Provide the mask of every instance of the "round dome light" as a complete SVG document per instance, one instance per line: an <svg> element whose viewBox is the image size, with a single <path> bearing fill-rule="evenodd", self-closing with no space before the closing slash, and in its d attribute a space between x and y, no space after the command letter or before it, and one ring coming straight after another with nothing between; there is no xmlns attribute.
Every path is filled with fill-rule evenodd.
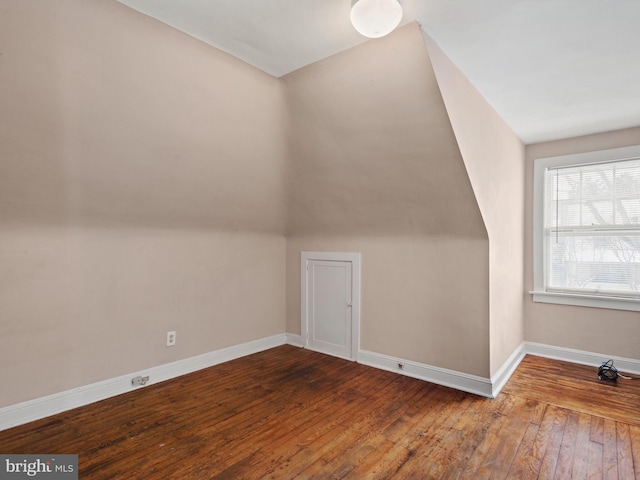
<svg viewBox="0 0 640 480"><path fill-rule="evenodd" d="M355 29L361 34L369 38L378 38L386 35L392 32L399 24L402 18L403 12L401 5L397 0L357 0L352 7L350 15L351 21Z"/></svg>

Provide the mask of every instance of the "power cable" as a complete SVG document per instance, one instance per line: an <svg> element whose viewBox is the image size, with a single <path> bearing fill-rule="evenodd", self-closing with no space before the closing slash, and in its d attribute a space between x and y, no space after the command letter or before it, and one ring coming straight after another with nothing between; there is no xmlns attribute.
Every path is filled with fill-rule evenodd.
<svg viewBox="0 0 640 480"><path fill-rule="evenodd" d="M640 380L640 377L632 377L621 374L613 364L614 363L612 359L602 363L598 370L598 376L600 380L609 381L616 381L618 377L630 380Z"/></svg>

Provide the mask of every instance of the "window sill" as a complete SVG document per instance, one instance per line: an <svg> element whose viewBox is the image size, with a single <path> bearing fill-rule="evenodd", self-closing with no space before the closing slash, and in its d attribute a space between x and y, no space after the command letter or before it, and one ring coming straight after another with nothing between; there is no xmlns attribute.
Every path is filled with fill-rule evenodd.
<svg viewBox="0 0 640 480"><path fill-rule="evenodd" d="M537 291L530 291L533 297L533 301L537 303L548 303L566 305L622 310L633 311L640 311L640 300L627 298L584 295L565 293Z"/></svg>

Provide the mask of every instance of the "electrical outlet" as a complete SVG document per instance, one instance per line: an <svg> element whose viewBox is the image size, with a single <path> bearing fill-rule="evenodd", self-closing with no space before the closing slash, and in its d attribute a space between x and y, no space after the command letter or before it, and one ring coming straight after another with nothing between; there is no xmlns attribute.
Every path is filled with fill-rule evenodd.
<svg viewBox="0 0 640 480"><path fill-rule="evenodd" d="M172 346L174 346L176 343L176 332L174 331L171 331L167 332L167 338L166 345L167 347Z"/></svg>
<svg viewBox="0 0 640 480"><path fill-rule="evenodd" d="M132 386L144 386L149 380L149 376L136 376L138 377L134 377L131 381Z"/></svg>

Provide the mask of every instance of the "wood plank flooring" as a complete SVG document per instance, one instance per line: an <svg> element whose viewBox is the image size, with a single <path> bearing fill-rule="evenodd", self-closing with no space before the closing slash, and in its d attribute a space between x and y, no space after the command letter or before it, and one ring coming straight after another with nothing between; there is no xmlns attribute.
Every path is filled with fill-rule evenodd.
<svg viewBox="0 0 640 480"><path fill-rule="evenodd" d="M619 380L616 384L601 384L594 368L527 356L498 398L491 400L294 347L282 346L35 422L0 432L0 453L79 453L80 479L369 479L385 478L404 479L562 479L567 478L640 479L640 381Z"/></svg>

